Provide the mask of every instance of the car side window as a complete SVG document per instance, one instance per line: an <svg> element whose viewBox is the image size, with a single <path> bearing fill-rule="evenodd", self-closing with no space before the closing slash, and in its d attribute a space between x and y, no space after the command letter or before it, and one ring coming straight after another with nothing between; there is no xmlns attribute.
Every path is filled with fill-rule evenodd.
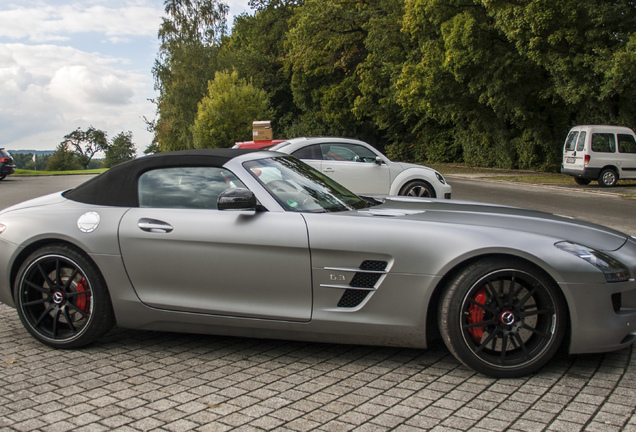
<svg viewBox="0 0 636 432"><path fill-rule="evenodd" d="M340 161L369 162L376 162L376 154L370 150L363 146L352 144L343 144L339 143L337 144L322 144L321 147L323 160Z"/></svg>
<svg viewBox="0 0 636 432"><path fill-rule="evenodd" d="M636 153L636 142L633 135L629 134L618 134L618 145L620 153Z"/></svg>
<svg viewBox="0 0 636 432"><path fill-rule="evenodd" d="M578 151L583 151L585 146L586 137L587 133L584 131L583 130L580 134L578 141L578 143L576 149Z"/></svg>
<svg viewBox="0 0 636 432"><path fill-rule="evenodd" d="M217 209L218 196L227 189L246 186L231 172L223 168L213 167L172 167L152 170L141 175L138 182L139 207L166 208L206 209Z"/></svg>
<svg viewBox="0 0 636 432"><path fill-rule="evenodd" d="M317 145L311 145L297 150L291 153L291 155L299 159L303 159L320 160L322 159L322 155L320 145L316 144Z"/></svg>
<svg viewBox="0 0 636 432"><path fill-rule="evenodd" d="M616 149L615 135L611 133L594 133L592 136L592 151L594 152L615 153Z"/></svg>

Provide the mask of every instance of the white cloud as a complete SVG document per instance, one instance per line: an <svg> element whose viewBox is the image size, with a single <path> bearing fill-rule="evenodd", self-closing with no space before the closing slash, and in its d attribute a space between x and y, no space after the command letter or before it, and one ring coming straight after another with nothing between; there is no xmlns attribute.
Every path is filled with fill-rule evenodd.
<svg viewBox="0 0 636 432"><path fill-rule="evenodd" d="M144 148L150 143L141 116L153 117L155 107L146 99L153 96L152 82L147 75L120 68L126 60L104 57L96 53L86 53L70 47L60 47L53 45L0 44L0 92L3 96L0 100L0 123L4 128L3 142L16 140L20 145L54 148L64 135L78 127L85 128L92 125L113 135L121 131L132 130L136 138L144 139L145 143L137 142ZM49 140L42 142L34 142L38 140ZM15 142L12 146L17 150Z"/></svg>
<svg viewBox="0 0 636 432"><path fill-rule="evenodd" d="M0 146L12 150L24 149L53 150L65 135L79 127L85 129L90 125L108 132L110 138L122 131L132 131L134 141L141 152L150 144L152 136L146 129L143 117L155 118L155 106L147 100L156 97L151 69L158 49L157 34L164 10L164 0L12 0L2 0L0 4L0 132ZM233 16L250 11L247 0L229 0L230 12L227 23L232 24Z"/></svg>
<svg viewBox="0 0 636 432"><path fill-rule="evenodd" d="M161 20L162 8L157 6L158 2L144 2L144 5L133 5L117 8L99 5L92 6L80 3L52 5L47 2L26 2L14 8L0 11L0 37L15 39L26 39L32 42L60 41L69 40L70 36L79 33L96 32L111 36L133 35L138 36L156 36Z"/></svg>

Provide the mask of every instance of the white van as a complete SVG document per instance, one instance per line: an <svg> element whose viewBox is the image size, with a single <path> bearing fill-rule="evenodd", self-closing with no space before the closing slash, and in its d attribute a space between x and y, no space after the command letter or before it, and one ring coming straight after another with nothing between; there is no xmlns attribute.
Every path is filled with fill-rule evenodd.
<svg viewBox="0 0 636 432"><path fill-rule="evenodd" d="M595 179L603 187L616 186L618 179L636 179L636 137L633 130L627 127L598 125L581 125L571 128L564 145L561 172L565 174L573 176L577 184L586 185Z"/></svg>

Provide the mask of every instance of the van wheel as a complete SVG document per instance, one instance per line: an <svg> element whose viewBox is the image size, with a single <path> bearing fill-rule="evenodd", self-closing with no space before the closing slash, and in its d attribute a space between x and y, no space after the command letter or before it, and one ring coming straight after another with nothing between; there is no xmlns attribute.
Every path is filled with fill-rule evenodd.
<svg viewBox="0 0 636 432"><path fill-rule="evenodd" d="M576 183L576 184L584 186L589 184L591 183L591 179L578 177L575 177L574 179Z"/></svg>
<svg viewBox="0 0 636 432"><path fill-rule="evenodd" d="M615 170L609 168L605 168L607 169L602 170L599 176L598 181L599 185L603 187L612 187L616 185L618 180L618 176Z"/></svg>

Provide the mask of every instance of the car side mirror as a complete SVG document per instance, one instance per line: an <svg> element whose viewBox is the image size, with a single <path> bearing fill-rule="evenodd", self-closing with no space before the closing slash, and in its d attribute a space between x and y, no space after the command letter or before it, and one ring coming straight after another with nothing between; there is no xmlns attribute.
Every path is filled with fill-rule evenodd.
<svg viewBox="0 0 636 432"><path fill-rule="evenodd" d="M383 159L379 156L376 156L375 161L375 162L377 165L381 165L385 163Z"/></svg>
<svg viewBox="0 0 636 432"><path fill-rule="evenodd" d="M255 211L257 206L257 201L253 192L244 188L234 188L223 191L219 196L217 202L218 210L227 211Z"/></svg>

